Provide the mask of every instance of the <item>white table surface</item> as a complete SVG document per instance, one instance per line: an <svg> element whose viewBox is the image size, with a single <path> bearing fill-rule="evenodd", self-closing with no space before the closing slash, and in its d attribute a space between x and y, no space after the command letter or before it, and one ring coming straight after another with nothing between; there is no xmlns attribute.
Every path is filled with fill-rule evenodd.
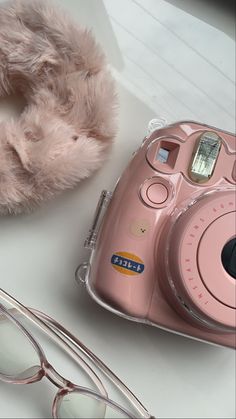
<svg viewBox="0 0 236 419"><path fill-rule="evenodd" d="M91 27L104 48L117 78L120 103L119 131L110 159L96 175L33 214L16 218L6 217L0 219L0 286L27 305L43 310L58 319L99 355L126 383L154 415L160 418L235 418L235 351L199 342L146 326L133 323L117 317L97 305L87 295L83 287L74 282L74 270L84 257L83 243L90 225L101 189L111 189L145 134L148 121L158 115L164 117L171 122L178 120L196 120L231 131L235 131L235 58L234 19L230 1L214 2L198 1L130 0L60 0L79 22ZM50 400L47 391L50 384L46 382L20 388L0 383L0 418L50 417ZM15 100L0 100L0 119L19 114L20 106Z"/></svg>

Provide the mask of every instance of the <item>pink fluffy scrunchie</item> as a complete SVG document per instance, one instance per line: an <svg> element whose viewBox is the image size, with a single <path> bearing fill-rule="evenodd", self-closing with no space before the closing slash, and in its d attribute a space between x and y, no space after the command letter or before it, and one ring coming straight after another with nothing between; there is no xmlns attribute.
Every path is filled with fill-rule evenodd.
<svg viewBox="0 0 236 419"><path fill-rule="evenodd" d="M19 119L0 122L0 214L15 214L31 210L43 201L52 197L64 189L73 187L78 181L89 176L92 172L100 167L106 156L115 133L114 122L116 103L116 97L113 80L108 70L102 50L96 43L90 31L81 29L61 10L50 1L35 1L17 0L0 6L0 98L13 93L19 93L24 96L27 104Z"/></svg>

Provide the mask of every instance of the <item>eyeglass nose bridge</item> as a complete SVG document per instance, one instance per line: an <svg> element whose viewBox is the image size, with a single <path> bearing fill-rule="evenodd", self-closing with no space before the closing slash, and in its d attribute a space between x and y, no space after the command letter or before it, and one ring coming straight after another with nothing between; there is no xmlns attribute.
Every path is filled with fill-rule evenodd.
<svg viewBox="0 0 236 419"><path fill-rule="evenodd" d="M56 387L60 389L64 389L67 391L73 389L73 384L69 381L64 378L56 371L54 367L45 360L43 363L42 367L44 371L45 377L47 377L51 383L53 383Z"/></svg>

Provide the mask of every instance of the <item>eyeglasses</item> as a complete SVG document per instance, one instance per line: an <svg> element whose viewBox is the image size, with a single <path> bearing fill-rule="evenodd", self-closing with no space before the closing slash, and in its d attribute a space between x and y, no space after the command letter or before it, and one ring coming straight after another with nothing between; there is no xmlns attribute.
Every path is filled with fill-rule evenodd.
<svg viewBox="0 0 236 419"><path fill-rule="evenodd" d="M52 416L59 419L70 418L97 418L115 418L119 419L134 418L153 418L137 398L113 372L92 352L81 342L61 325L53 319L41 312L26 307L0 288L0 380L11 384L30 384L39 381L45 376L59 389L55 397L52 408ZM20 320L19 315L28 319L67 352L88 375L92 380L97 390L95 391L83 386L77 385L60 375L48 361L41 347ZM108 377L123 394L136 411L136 415L109 398L106 390L101 380L88 361L92 362L98 369ZM86 361L81 354L85 355Z"/></svg>

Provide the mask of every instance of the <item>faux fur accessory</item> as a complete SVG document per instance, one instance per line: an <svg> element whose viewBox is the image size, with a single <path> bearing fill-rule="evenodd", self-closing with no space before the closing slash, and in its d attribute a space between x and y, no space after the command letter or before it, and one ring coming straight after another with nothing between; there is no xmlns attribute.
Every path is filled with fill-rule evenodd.
<svg viewBox="0 0 236 419"><path fill-rule="evenodd" d="M103 162L115 133L114 122L116 99L113 80L107 68L103 52L88 30L83 30L52 2L18 0L0 6L0 98L17 92L23 95L27 104L19 119L0 122L0 214L17 213L30 210L44 200L48 199L64 189L73 187L78 181L89 176L92 172L100 167Z"/></svg>

